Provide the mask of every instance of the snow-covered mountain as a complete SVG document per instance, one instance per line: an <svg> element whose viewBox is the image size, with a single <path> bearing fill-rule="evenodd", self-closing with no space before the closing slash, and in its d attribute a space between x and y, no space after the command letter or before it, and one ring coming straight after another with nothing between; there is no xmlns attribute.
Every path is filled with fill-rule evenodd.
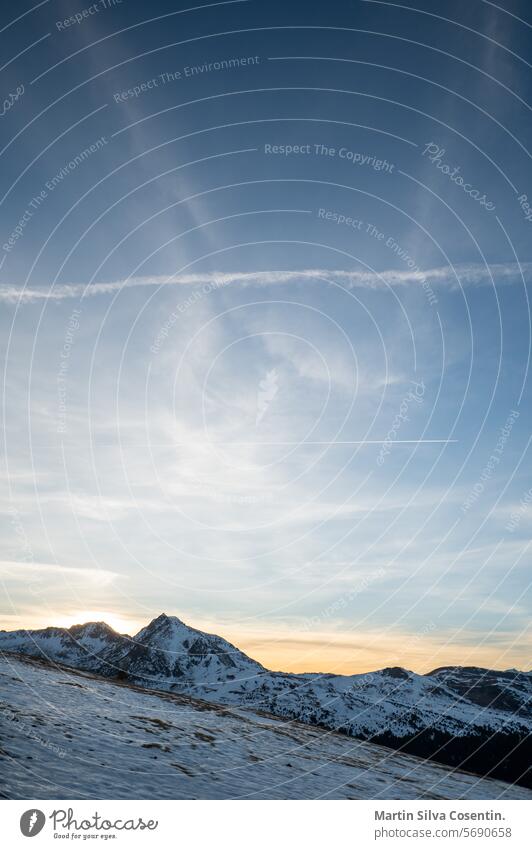
<svg viewBox="0 0 532 849"><path fill-rule="evenodd" d="M55 661L78 668L91 669L99 669L102 655L121 639L129 639L118 634L103 621L72 626L68 629L53 627L37 630L18 630L10 632L0 631L0 652L16 652Z"/></svg>
<svg viewBox="0 0 532 849"><path fill-rule="evenodd" d="M520 717L530 717L532 706L532 674L516 670L496 671L475 667L442 667L431 672L430 677L460 695L480 706L495 708L512 713Z"/></svg>
<svg viewBox="0 0 532 849"><path fill-rule="evenodd" d="M524 788L482 778L315 727L260 714L248 709L225 707L187 697L147 691L84 671L72 670L30 658L21 659L6 655L0 662L1 711L0 792L5 799L238 799L532 799L532 793Z"/></svg>
<svg viewBox="0 0 532 849"><path fill-rule="evenodd" d="M531 783L527 770L532 761L531 728L532 674L513 671L499 672L471 667L443 667L423 676L395 666L360 675L292 674L269 671L222 638L193 629L175 617L162 614L133 637L118 634L103 623L90 623L67 629L50 628L39 631L0 632L0 650L36 656L156 690L185 694L220 704L242 706L345 733L358 739L369 740L476 772L526 784Z"/></svg>
<svg viewBox="0 0 532 849"><path fill-rule="evenodd" d="M181 682L188 686L213 682L226 682L237 678L246 680L264 669L260 664L252 660L223 638L200 631L185 625L180 619L161 614L131 639L122 637L116 640L102 653L100 671L108 675L125 674L128 678L149 686L172 686Z"/></svg>

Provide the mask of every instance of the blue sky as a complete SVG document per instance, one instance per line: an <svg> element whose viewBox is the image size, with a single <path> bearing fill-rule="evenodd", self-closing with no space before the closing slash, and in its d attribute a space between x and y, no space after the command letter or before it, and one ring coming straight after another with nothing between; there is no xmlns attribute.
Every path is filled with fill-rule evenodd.
<svg viewBox="0 0 532 849"><path fill-rule="evenodd" d="M529 667L530 425L530 143L531 22L527 4L462 3L406 5L371 2L313 5L243 2L186 7L136 3L76 5L51 1L5 11L0 36L5 41L0 295L4 392L2 493L2 628L102 619L131 632L162 610L221 633L272 667L352 672L396 663L424 670L448 663Z"/></svg>

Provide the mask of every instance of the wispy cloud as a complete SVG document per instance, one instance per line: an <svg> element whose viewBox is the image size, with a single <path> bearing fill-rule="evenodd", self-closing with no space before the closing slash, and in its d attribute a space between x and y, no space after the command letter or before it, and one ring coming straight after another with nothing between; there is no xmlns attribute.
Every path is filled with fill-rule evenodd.
<svg viewBox="0 0 532 849"><path fill-rule="evenodd" d="M261 270L246 272L211 272L131 277L107 282L62 284L51 287L34 287L6 284L0 285L0 301L6 303L29 303L41 300L61 300L112 294L125 289L144 287L180 286L187 287L206 285L218 288L226 286L267 286L309 282L330 282L349 288L383 289L390 287L421 285L424 281L452 289L473 286L513 284L532 281L532 262L520 263L513 262L487 265L479 263L461 264L454 266L444 266L423 270L404 270L390 269L381 271L337 270L314 268L294 270Z"/></svg>
<svg viewBox="0 0 532 849"><path fill-rule="evenodd" d="M34 580L40 576L46 576L48 582L53 575L68 580L78 580L82 582L94 583L100 585L107 585L119 576L118 573L103 569L97 568L68 567L60 564L6 560L0 560L0 578L5 581L23 581Z"/></svg>

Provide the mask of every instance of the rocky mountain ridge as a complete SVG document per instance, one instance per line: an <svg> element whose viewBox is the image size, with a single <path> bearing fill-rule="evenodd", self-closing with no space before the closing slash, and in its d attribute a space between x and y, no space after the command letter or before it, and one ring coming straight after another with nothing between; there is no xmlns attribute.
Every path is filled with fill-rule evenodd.
<svg viewBox="0 0 532 849"><path fill-rule="evenodd" d="M175 617L161 614L132 637L117 633L104 623L88 623L67 629L50 628L34 631L0 632L0 651L26 654L159 691L185 694L215 703L252 708L382 744L443 763L510 781L530 785L532 674L515 670L497 671L471 667L442 667L422 676L397 666L350 676L317 673L295 674L269 671L221 637L196 630Z"/></svg>

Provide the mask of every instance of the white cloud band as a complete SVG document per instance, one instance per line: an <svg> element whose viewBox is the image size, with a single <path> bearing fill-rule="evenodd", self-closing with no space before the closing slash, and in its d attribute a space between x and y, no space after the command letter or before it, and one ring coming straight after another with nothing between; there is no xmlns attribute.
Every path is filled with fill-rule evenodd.
<svg viewBox="0 0 532 849"><path fill-rule="evenodd" d="M427 281L433 284L455 289L462 287L511 284L532 281L532 262L525 263L461 264L453 267L445 266L424 270L393 270L375 271L315 269L285 270L260 270L248 272L212 272L131 277L119 280L86 284L78 283L61 284L50 287L31 287L8 284L0 285L0 301L6 303L29 303L41 300L60 300L110 294L126 289L147 286L155 287L172 286L192 286L208 285L219 287L227 285L246 286L268 286L311 281L324 281L337 284L349 289L354 288L383 289L389 287L420 285Z"/></svg>

